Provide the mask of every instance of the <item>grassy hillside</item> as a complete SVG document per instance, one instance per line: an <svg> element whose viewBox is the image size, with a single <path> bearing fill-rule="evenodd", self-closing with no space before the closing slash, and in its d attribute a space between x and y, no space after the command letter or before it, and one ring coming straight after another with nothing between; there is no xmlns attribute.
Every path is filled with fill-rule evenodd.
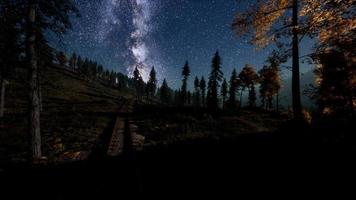
<svg viewBox="0 0 356 200"><path fill-rule="evenodd" d="M114 116L122 102L123 98L131 98L130 91L119 92L117 88L107 85L103 81L89 79L76 73L57 66L53 66L42 70L41 73L43 108L41 115L41 126L44 156L56 158L66 152L88 151L94 144L96 140L107 126ZM27 106L28 86L26 83L26 73L22 70L18 70L16 74L16 78L9 80L9 84L7 88L5 108L5 118L2 123L0 131L0 158L3 159L21 160L26 157L26 153L29 149L29 136L27 128Z"/></svg>

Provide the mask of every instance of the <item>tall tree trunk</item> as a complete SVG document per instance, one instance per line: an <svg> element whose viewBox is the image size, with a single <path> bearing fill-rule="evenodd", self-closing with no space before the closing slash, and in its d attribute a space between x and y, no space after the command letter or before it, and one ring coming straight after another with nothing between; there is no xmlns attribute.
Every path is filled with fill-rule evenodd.
<svg viewBox="0 0 356 200"><path fill-rule="evenodd" d="M3 118L4 116L4 112L5 98L6 84L6 80L2 77L1 76L0 85L1 88L0 93L0 118Z"/></svg>
<svg viewBox="0 0 356 200"><path fill-rule="evenodd" d="M224 111L225 107L225 101L226 97L223 97L222 100L222 108Z"/></svg>
<svg viewBox="0 0 356 200"><path fill-rule="evenodd" d="M37 72L37 80L38 90L38 94L40 106L40 112L42 112L43 111L42 94L41 82L40 77L41 77L40 73L39 73L41 69L38 67Z"/></svg>
<svg viewBox="0 0 356 200"><path fill-rule="evenodd" d="M276 111L279 112L279 92L277 92L276 99Z"/></svg>
<svg viewBox="0 0 356 200"><path fill-rule="evenodd" d="M241 89L240 96L240 108L242 108L242 99L243 91Z"/></svg>
<svg viewBox="0 0 356 200"><path fill-rule="evenodd" d="M293 15L292 19L293 31L293 45L292 52L293 56L292 69L292 99L293 109L294 119L298 121L303 119L302 114L302 110L300 92L300 82L299 61L299 52L298 25L298 0L293 0Z"/></svg>
<svg viewBox="0 0 356 200"><path fill-rule="evenodd" d="M30 89L29 94L30 102L29 106L30 106L29 126L31 137L32 157L34 161L41 158L41 144L40 121L40 106L41 108L40 101L39 93L38 72L38 67L37 58L35 50L36 34L35 24L36 14L36 5L33 1L29 1L29 10L27 22L28 27L27 38L27 57L29 64L29 83Z"/></svg>

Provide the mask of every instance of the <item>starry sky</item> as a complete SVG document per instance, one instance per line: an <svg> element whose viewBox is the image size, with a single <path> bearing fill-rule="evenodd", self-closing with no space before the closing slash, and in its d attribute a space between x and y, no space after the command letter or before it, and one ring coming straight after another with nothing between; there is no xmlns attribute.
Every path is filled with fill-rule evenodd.
<svg viewBox="0 0 356 200"><path fill-rule="evenodd" d="M155 66L159 80L167 79L170 86L176 89L181 83L181 69L187 59L191 68L191 86L194 76L208 76L210 69L212 56L218 49L222 58L222 69L227 78L235 67L238 71L247 63L251 64L259 70L262 66L271 49L257 50L244 39L237 38L231 30L231 24L235 14L247 8L249 1L242 3L235 0L75 0L81 15L79 18L73 17L72 22L73 28L61 38L59 42L54 42L57 48L62 50L69 54L73 52L96 61L105 67L126 74L131 75L135 67L139 68L144 80L147 80L151 67Z"/></svg>

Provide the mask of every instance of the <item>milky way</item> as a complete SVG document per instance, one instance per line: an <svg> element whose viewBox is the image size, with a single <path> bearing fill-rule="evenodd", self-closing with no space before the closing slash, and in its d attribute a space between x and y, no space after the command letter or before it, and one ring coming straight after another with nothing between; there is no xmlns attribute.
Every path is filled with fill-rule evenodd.
<svg viewBox="0 0 356 200"><path fill-rule="evenodd" d="M63 50L68 54L75 52L80 55L96 61L108 69L131 75L136 66L140 71L143 79L147 81L149 72L154 65L160 82L166 77L170 86L174 88L180 87L182 78L181 71L186 60L188 60L191 68L191 75L188 82L188 87L193 87L192 82L195 76L208 76L210 71L211 59L217 49L219 50L222 60L222 69L227 79L235 67L238 71L247 63L251 64L258 69L262 67L270 49L266 49L260 52L256 52L254 47L237 38L231 30L231 24L235 14L245 8L235 0L75 0L81 14L81 18L72 17L73 29L63 36L63 45L55 46L59 49Z"/></svg>
<svg viewBox="0 0 356 200"><path fill-rule="evenodd" d="M161 66L157 61L159 58L155 55L150 54L151 48L146 41L153 39L150 37L151 31L155 29L151 23L151 18L154 13L155 8L152 1L144 0L108 0L104 5L102 12L102 22L98 28L98 37L99 41L107 39L109 35L113 30L113 26L123 26L123 24L129 25L128 34L125 44L128 51L120 54L128 60L126 62L127 66L126 68L128 75L132 76L133 72L137 66L143 79L147 82L148 76L152 66L156 64L156 68Z"/></svg>
<svg viewBox="0 0 356 200"><path fill-rule="evenodd" d="M132 0L133 15L132 20L134 29L130 36L131 44L129 48L131 52L134 57L134 62L128 69L129 74L131 75L136 67L139 69L140 73L145 81L147 81L150 69L148 65L148 59L149 59L148 55L149 49L146 43L150 29L151 11L150 5L148 0Z"/></svg>

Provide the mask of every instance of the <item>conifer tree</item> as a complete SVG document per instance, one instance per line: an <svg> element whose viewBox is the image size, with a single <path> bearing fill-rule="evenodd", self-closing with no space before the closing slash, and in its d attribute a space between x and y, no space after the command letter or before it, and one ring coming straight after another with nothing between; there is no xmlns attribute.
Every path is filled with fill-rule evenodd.
<svg viewBox="0 0 356 200"><path fill-rule="evenodd" d="M238 91L239 83L239 78L238 80L236 69L234 69L231 75L231 77L229 83L229 104L233 109L236 105L236 96Z"/></svg>
<svg viewBox="0 0 356 200"><path fill-rule="evenodd" d="M218 109L218 90L223 77L223 74L221 70L221 59L219 55L219 52L217 51L214 56L212 60L212 63L210 75L208 85L207 100L207 104L208 108L215 110Z"/></svg>
<svg viewBox="0 0 356 200"><path fill-rule="evenodd" d="M201 98L202 94L201 96L200 82L198 78L199 77L195 77L194 84L194 96L193 94L194 98L194 105L198 107L200 106L201 102Z"/></svg>
<svg viewBox="0 0 356 200"><path fill-rule="evenodd" d="M169 87L167 82L165 78L162 83L162 85L159 90L160 101L165 104L167 104L171 103L172 95L172 91Z"/></svg>
<svg viewBox="0 0 356 200"><path fill-rule="evenodd" d="M221 86L221 90L220 94L221 92L222 102L222 107L224 108L226 100L226 99L228 92L228 85L226 79L224 79L222 84Z"/></svg>
<svg viewBox="0 0 356 200"><path fill-rule="evenodd" d="M251 107L255 107L256 105L256 96L255 85L251 85L250 89L249 96L248 100L250 108Z"/></svg>
<svg viewBox="0 0 356 200"><path fill-rule="evenodd" d="M182 82L181 95L182 103L183 105L187 103L186 100L187 102L187 86L188 78L190 74L190 68L187 60L183 68L182 73L183 78Z"/></svg>
<svg viewBox="0 0 356 200"><path fill-rule="evenodd" d="M157 83L156 72L154 67L152 67L149 77L149 79L147 83L147 93L148 97L152 98L153 97L155 96L157 87Z"/></svg>
<svg viewBox="0 0 356 200"><path fill-rule="evenodd" d="M205 106L206 104L206 82L203 76L202 75L199 85L201 93L201 102L202 106Z"/></svg>
<svg viewBox="0 0 356 200"><path fill-rule="evenodd" d="M136 98L138 99L141 99L144 93L145 87L145 85L141 75L137 67L136 67L133 74L134 75L133 77L136 94Z"/></svg>
<svg viewBox="0 0 356 200"><path fill-rule="evenodd" d="M29 68L29 97L30 101L29 105L30 107L29 128L32 140L32 156L35 161L41 158L41 142L40 119L41 102L40 101L40 89L38 61L36 43L39 41L37 36L41 35L45 32L51 32L59 35L64 33L67 29L71 28L70 17L70 13L77 13L78 11L73 1L71 0L58 0L48 1L42 0L38 1L32 0L27 0L21 8L25 8L26 17L24 21L26 22L26 56Z"/></svg>

